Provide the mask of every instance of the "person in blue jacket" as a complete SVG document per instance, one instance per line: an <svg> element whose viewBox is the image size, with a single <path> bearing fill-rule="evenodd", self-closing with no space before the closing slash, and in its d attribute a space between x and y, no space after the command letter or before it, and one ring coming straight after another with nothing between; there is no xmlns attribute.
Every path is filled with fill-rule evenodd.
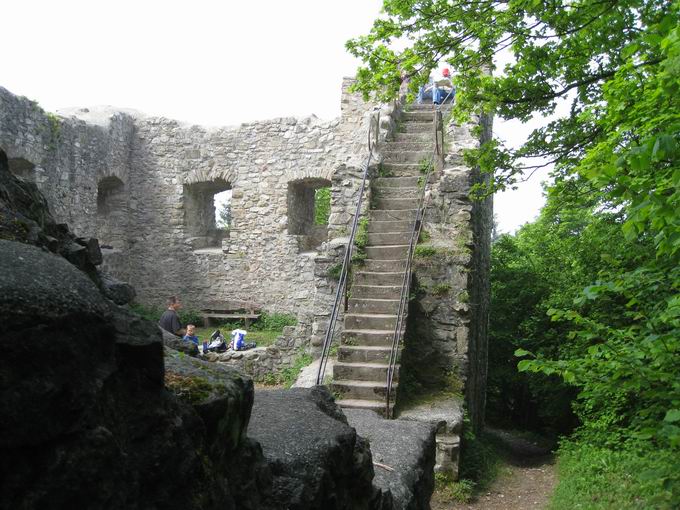
<svg viewBox="0 0 680 510"><path fill-rule="evenodd" d="M186 333L183 338L184 342L185 341L191 342L198 346L199 344L199 339L195 334L195 325L191 324L189 324L186 328Z"/></svg>

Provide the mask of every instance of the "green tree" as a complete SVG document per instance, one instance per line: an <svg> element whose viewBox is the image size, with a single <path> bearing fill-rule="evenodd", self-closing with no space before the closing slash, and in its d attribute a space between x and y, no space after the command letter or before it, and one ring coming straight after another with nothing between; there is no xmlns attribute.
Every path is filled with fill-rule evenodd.
<svg viewBox="0 0 680 510"><path fill-rule="evenodd" d="M231 201L226 201L221 204L221 206L217 212L216 224L217 228L228 230L230 228L232 219L231 214Z"/></svg>
<svg viewBox="0 0 680 510"><path fill-rule="evenodd" d="M521 362L521 369L557 375L578 390L578 413L589 436L603 441L634 436L668 448L680 448L680 385L678 375L680 342L680 167L678 163L680 135L680 2L649 0L513 0L509 1L384 0L384 16L376 20L369 34L347 42L349 51L363 60L364 66L358 70L356 89L383 99L396 97L402 78L408 77L412 94L440 62L446 62L455 70L456 121L465 121L478 112L523 121L557 114L557 103L568 102L568 112L531 131L521 148L506 147L496 138L466 153L467 162L494 176L489 191L513 184L520 174L554 164L553 176L557 184L552 202L556 209L566 199L590 209L592 214L609 213L616 229L598 233L597 243L619 242L619 250L584 251L572 260L581 266L562 271L550 270L550 283L578 273L593 278L574 301L567 285L563 298L545 312L564 329L557 352L517 352L535 358ZM493 67L497 54L508 51L512 60L500 70ZM552 237L545 249L561 250L559 239ZM637 245L650 247L650 254L637 253ZM590 255L608 256L605 266ZM589 260L599 270L589 272Z"/></svg>
<svg viewBox="0 0 680 510"><path fill-rule="evenodd" d="M314 219L314 224L327 226L330 215L331 196L330 187L322 187L315 190Z"/></svg>

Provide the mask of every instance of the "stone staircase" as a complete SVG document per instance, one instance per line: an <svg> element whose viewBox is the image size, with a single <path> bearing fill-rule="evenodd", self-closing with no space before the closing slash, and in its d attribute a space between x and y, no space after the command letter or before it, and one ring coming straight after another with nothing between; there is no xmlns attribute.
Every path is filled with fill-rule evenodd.
<svg viewBox="0 0 680 510"><path fill-rule="evenodd" d="M379 149L383 157L381 176L371 181L372 197L369 215L367 257L363 265L353 265L354 276L337 359L333 369L333 391L338 397L337 404L347 408L370 409L384 415L387 389L387 375L389 359L407 258L408 248L414 225L420 190L418 184L421 175L421 161L430 159L433 149L433 105L413 105L402 115L400 128L393 141L382 144ZM391 392L390 402L394 404L399 378L399 362L397 361Z"/></svg>

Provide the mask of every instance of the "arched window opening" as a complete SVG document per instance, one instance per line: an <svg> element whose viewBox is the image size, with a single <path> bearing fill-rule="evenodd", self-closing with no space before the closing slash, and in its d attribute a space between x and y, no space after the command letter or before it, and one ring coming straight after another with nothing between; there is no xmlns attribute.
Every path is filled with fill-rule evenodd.
<svg viewBox="0 0 680 510"><path fill-rule="evenodd" d="M189 184L184 185L184 208L185 226L188 244L194 249L215 248L222 246L222 240L228 237L228 231L231 221L231 184L222 179L214 179L216 180Z"/></svg>
<svg viewBox="0 0 680 510"><path fill-rule="evenodd" d="M97 191L97 235L101 247L107 249L122 249L124 246L124 242L127 219L127 194L124 183L117 177L113 176L103 178L99 181Z"/></svg>
<svg viewBox="0 0 680 510"><path fill-rule="evenodd" d="M299 237L299 247L301 251L309 251L315 249L328 238L328 219L330 212L330 182L324 179L306 179L288 183L288 197L287 201L288 217L288 233Z"/></svg>

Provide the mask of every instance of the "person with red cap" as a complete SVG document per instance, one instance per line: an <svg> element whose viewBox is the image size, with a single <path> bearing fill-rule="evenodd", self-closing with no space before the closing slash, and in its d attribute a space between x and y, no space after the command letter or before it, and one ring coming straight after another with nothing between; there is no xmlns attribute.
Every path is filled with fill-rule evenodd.
<svg viewBox="0 0 680 510"><path fill-rule="evenodd" d="M433 101L434 104L441 104L449 99L453 102L455 91L452 82L449 69L445 67L442 71L442 77L434 82Z"/></svg>

